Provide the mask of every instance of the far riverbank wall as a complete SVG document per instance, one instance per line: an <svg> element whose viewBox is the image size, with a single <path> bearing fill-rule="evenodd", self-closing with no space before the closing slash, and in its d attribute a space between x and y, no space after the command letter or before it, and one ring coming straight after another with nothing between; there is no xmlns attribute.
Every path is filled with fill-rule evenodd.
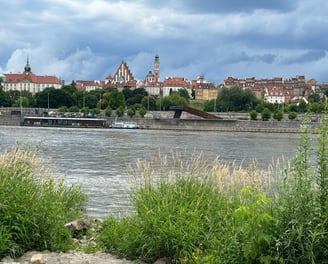
<svg viewBox="0 0 328 264"><path fill-rule="evenodd" d="M297 120L290 120L286 117L280 121L272 120L268 121L256 120L249 120L249 113L217 113L217 116L222 119L203 119L196 116L185 113L182 114L181 118L173 118L174 114L174 111L152 111L147 113L144 118L138 117L131 118L127 116L121 117L112 116L107 118L109 126L116 121L134 122L138 124L140 128L149 129L174 130L208 131L254 132L285 133L299 133L304 126L302 121L305 117L299 115ZM11 108L11 110L6 112L2 111L0 118L0 125L15 126L20 126L22 116L20 115L20 111ZM312 133L315 133L320 124L321 116L319 115L314 115L307 117L310 121L309 125ZM44 112L39 109L24 109L25 116L34 116Z"/></svg>
<svg viewBox="0 0 328 264"><path fill-rule="evenodd" d="M283 133L299 133L304 126L302 122L298 121L268 121L226 120L215 120L193 119L138 119L137 123L140 127L148 129L186 130L199 131L210 131L253 132ZM313 122L309 124L312 133L315 133L317 128L320 126L320 122Z"/></svg>

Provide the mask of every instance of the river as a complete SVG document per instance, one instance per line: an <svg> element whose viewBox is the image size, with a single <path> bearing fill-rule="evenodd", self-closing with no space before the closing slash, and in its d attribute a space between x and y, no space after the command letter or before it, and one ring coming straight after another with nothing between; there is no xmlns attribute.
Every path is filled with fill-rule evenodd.
<svg viewBox="0 0 328 264"><path fill-rule="evenodd" d="M89 202L86 209L89 216L101 218L110 214L117 216L125 214L131 210L131 204L129 198L129 184L131 179L127 172L127 164L135 164L137 160L149 160L161 153L161 155L167 155L173 152L180 153L186 157L192 154L202 154L206 160L212 161L218 157L228 163L235 162L244 166L255 161L262 168L267 168L274 160L283 158L287 160L293 158L299 142L299 134L256 133L238 132L234 133L228 132L207 132L150 130L98 129L48 128L24 127L12 127L0 126L0 148L1 152L8 148L15 146L17 142L24 145L39 146L40 156L47 166L52 167L54 175L60 175L69 184L79 184L89 196Z"/></svg>

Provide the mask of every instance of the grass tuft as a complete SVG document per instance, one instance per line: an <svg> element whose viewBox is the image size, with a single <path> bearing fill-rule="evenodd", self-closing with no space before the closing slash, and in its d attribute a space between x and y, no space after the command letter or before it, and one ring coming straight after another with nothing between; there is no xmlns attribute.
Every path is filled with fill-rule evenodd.
<svg viewBox="0 0 328 264"><path fill-rule="evenodd" d="M69 232L64 226L64 224L75 219L81 215L82 209L85 205L87 198L80 188L72 186L65 186L62 180L52 178L48 169L44 168L41 162L37 157L37 153L28 148L22 149L18 147L6 151L0 155L0 253L0 257L9 255L15 257L20 255L29 250L50 250L55 251L60 250L64 251L70 248L71 242L71 237Z"/></svg>

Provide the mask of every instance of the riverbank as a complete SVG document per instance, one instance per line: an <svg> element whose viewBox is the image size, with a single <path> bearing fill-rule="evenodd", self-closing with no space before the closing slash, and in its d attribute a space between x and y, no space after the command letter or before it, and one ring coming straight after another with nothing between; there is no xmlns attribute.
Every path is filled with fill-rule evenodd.
<svg viewBox="0 0 328 264"><path fill-rule="evenodd" d="M141 262L135 262L129 261L125 259L120 259L111 254L99 252L94 254L89 254L81 252L77 252L73 251L67 253L43 251L44 252L31 251L26 253L22 256L18 258L14 259L7 257L1 260L0 264L96 264L130 264L143 263Z"/></svg>
<svg viewBox="0 0 328 264"><path fill-rule="evenodd" d="M249 113L214 113L219 119L204 119L184 112L180 118L174 118L174 111L150 111L142 118L138 116L131 118L127 116L120 117L114 116L109 117L101 116L99 118L106 120L106 127L112 127L115 122L127 121L132 121L140 128L158 130L175 130L198 131L211 131L234 132L250 132L273 133L299 133L303 126L304 116L300 115L296 120L289 120L286 115L281 121L273 120L265 121L259 120L249 120ZM7 109L6 111L2 110L0 117L0 126L20 126L25 115L26 116L36 116L44 111L36 109L23 110L24 117L19 110ZM319 115L308 116L311 132L315 133L320 124L321 116Z"/></svg>

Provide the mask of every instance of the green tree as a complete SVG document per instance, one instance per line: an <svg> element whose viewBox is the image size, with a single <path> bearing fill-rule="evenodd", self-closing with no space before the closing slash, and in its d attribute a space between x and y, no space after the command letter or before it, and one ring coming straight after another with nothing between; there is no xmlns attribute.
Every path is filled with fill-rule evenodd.
<svg viewBox="0 0 328 264"><path fill-rule="evenodd" d="M0 107L10 107L12 105L12 101L11 98L10 93L4 91L2 87L0 85Z"/></svg>
<svg viewBox="0 0 328 264"><path fill-rule="evenodd" d="M108 106L105 110L105 115L109 117L109 115L110 117L112 113L112 109L109 107Z"/></svg>
<svg viewBox="0 0 328 264"><path fill-rule="evenodd" d="M295 112L289 112L288 117L289 120L293 120L296 119L297 115L297 113Z"/></svg>
<svg viewBox="0 0 328 264"><path fill-rule="evenodd" d="M311 93L313 94L309 95L308 100L310 103L319 103L321 100L320 95L317 93Z"/></svg>
<svg viewBox="0 0 328 264"><path fill-rule="evenodd" d="M218 112L216 111L222 112L223 110L218 108L216 103L216 99L211 99L213 100L209 100L204 103L203 108L204 109L200 109L206 112Z"/></svg>
<svg viewBox="0 0 328 264"><path fill-rule="evenodd" d="M280 121L283 119L283 114L282 110L279 110L275 112L273 116L274 119Z"/></svg>
<svg viewBox="0 0 328 264"><path fill-rule="evenodd" d="M301 100L299 104L298 103L299 111L304 113L307 112L308 106L308 104L304 101L306 100Z"/></svg>
<svg viewBox="0 0 328 264"><path fill-rule="evenodd" d="M92 109L96 107L97 107L98 102L99 100L99 96L97 94L93 93L87 93L85 96L85 107L89 107L87 108Z"/></svg>
<svg viewBox="0 0 328 264"><path fill-rule="evenodd" d="M322 104L321 104L317 102L311 102L308 107L308 110L312 113L321 113L323 109Z"/></svg>
<svg viewBox="0 0 328 264"><path fill-rule="evenodd" d="M296 113L300 111L298 105L294 104L292 104L288 106L290 112L296 112Z"/></svg>
<svg viewBox="0 0 328 264"><path fill-rule="evenodd" d="M116 115L120 117L124 115L124 108L121 106L119 106L116 110Z"/></svg>
<svg viewBox="0 0 328 264"><path fill-rule="evenodd" d="M187 100L179 95L178 93L172 93L171 95L161 98L157 101L157 105L162 108L160 109L163 110L168 110L171 108L169 107L183 105L187 106L188 104Z"/></svg>
<svg viewBox="0 0 328 264"><path fill-rule="evenodd" d="M195 90L193 89L192 88L191 97L191 98L195 100L196 98Z"/></svg>
<svg viewBox="0 0 328 264"><path fill-rule="evenodd" d="M156 109L157 111L156 98L153 96L144 96L141 102L142 106L143 106L147 109L155 111Z"/></svg>
<svg viewBox="0 0 328 264"><path fill-rule="evenodd" d="M134 90L128 89L130 88L125 88L123 91L124 96L125 100L127 106L133 106L139 104L141 104L144 97L148 96L148 92L143 88L138 88Z"/></svg>
<svg viewBox="0 0 328 264"><path fill-rule="evenodd" d="M118 91L119 90L114 90L109 94L108 105L108 106L112 108L113 109L118 109L120 107L124 108L125 106L125 100L124 95L123 93Z"/></svg>
<svg viewBox="0 0 328 264"><path fill-rule="evenodd" d="M80 108L79 110L78 106L74 105L75 106L72 106L68 108L68 112L79 112Z"/></svg>
<svg viewBox="0 0 328 264"><path fill-rule="evenodd" d="M178 92L179 95L187 100L187 103L189 101L190 97L189 93L188 93L187 89L183 88L184 89L179 89Z"/></svg>
<svg viewBox="0 0 328 264"><path fill-rule="evenodd" d="M235 111L248 111L254 108L257 103L257 100L255 95L250 89L242 90L242 89L238 87L234 87L230 88L224 87L226 88L221 89L218 96L217 103L218 109L224 111L224 112Z"/></svg>
<svg viewBox="0 0 328 264"><path fill-rule="evenodd" d="M58 112L63 113L67 112L68 110L66 106L62 106L58 108Z"/></svg>
<svg viewBox="0 0 328 264"><path fill-rule="evenodd" d="M89 112L89 108L88 107L84 107L79 111L84 115L82 116L87 116Z"/></svg>
<svg viewBox="0 0 328 264"><path fill-rule="evenodd" d="M136 114L135 108L133 107L129 107L127 111L128 116L131 118Z"/></svg>
<svg viewBox="0 0 328 264"><path fill-rule="evenodd" d="M15 107L21 107L19 106L26 107L30 107L30 103L28 98L26 97L20 97L16 99L13 105Z"/></svg>
<svg viewBox="0 0 328 264"><path fill-rule="evenodd" d="M264 108L264 109L261 114L262 120L264 121L268 121L271 117L271 112L268 108Z"/></svg>
<svg viewBox="0 0 328 264"><path fill-rule="evenodd" d="M251 120L257 120L258 112L256 110L252 110L250 113L250 116Z"/></svg>
<svg viewBox="0 0 328 264"><path fill-rule="evenodd" d="M39 107L47 108L48 106L51 108L57 108L61 106L64 106L69 107L73 105L74 101L73 96L63 89L55 89L54 87L50 87L40 92L35 95L36 101L36 106Z"/></svg>
<svg viewBox="0 0 328 264"><path fill-rule="evenodd" d="M141 117L144 117L147 112L146 108L143 106L140 108L139 109L139 113Z"/></svg>

